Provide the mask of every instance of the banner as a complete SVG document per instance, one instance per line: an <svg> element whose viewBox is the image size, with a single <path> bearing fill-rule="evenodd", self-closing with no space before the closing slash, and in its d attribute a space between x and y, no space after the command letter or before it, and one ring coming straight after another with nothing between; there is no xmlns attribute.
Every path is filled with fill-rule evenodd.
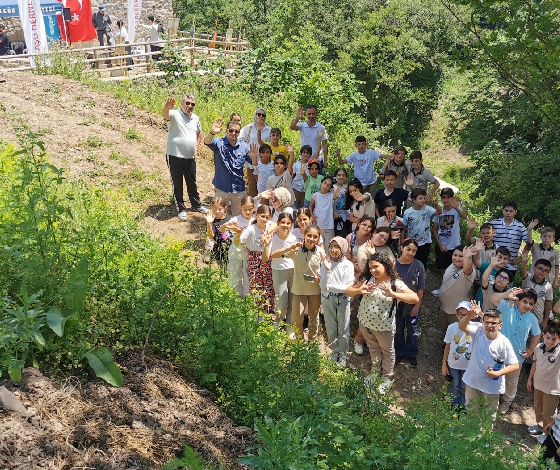
<svg viewBox="0 0 560 470"><path fill-rule="evenodd" d="M134 44L135 40L135 35L136 29L140 21L140 17L142 4L142 0L128 0L127 7L127 23L129 42Z"/></svg>
<svg viewBox="0 0 560 470"><path fill-rule="evenodd" d="M27 49L30 54L44 53L48 51L48 46L44 22L39 0L18 0L18 5ZM30 60L32 66L36 65L32 56Z"/></svg>
<svg viewBox="0 0 560 470"><path fill-rule="evenodd" d="M63 7L70 8L71 22L64 22L62 15L57 16L60 31L61 39L73 43L92 40L97 38L97 34L92 24L92 12L90 0L61 0Z"/></svg>
<svg viewBox="0 0 560 470"><path fill-rule="evenodd" d="M60 41L60 33L58 24L55 16L44 16L44 20L45 24L47 39L48 43L56 42Z"/></svg>

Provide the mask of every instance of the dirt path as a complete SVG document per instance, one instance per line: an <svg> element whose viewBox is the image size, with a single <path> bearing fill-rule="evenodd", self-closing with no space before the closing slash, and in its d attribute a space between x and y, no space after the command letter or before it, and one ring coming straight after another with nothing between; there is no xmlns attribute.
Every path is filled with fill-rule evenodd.
<svg viewBox="0 0 560 470"><path fill-rule="evenodd" d="M166 126L163 118L118 102L111 96L94 91L82 84L57 77L43 77L21 73L10 73L2 76L6 81L0 90L0 116L4 124L0 127L0 139L13 142L17 140L13 128L25 124L31 131L44 133L42 139L55 164L65 169L69 176L95 185L107 192L116 191L134 203L136 215L155 238L172 236L182 240L199 240L204 227L204 219L200 214L190 213L188 223L181 223L176 217L176 211L172 203L168 173L165 162ZM406 364L397 365L394 390L403 400L440 392L445 380L440 374L443 336L437 325L437 300L429 293L439 286L439 279L429 274L427 293L424 298L421 321L422 331L417 369L412 369ZM532 396L526 389L527 374L522 372L518 394L507 420L499 420L499 426L507 435L520 437L528 446L536 442L526 434L525 427L534 423ZM203 148L198 168L198 178L201 195L206 204L212 196L211 182L213 171L209 153ZM164 446L164 437L158 437L156 447L163 456L175 451L186 438L184 434L172 434L172 439ZM369 370L369 356L350 355L349 367ZM96 407L94 394L88 393L80 396L84 407L99 411ZM176 399L158 385L157 398L163 404ZM123 409L121 417L130 426L137 411ZM105 388L103 393L113 398L123 393L134 393L130 387L120 392ZM84 439L81 443L86 456L90 444L95 447L97 441ZM5 431L12 418L0 414L0 425ZM121 440L133 443L128 447L133 453L135 436L131 435ZM355 315L352 320L352 333L358 328ZM202 414L195 412L192 421L197 423ZM224 433L217 421L215 433ZM29 405L38 408L31 395ZM107 466L98 468L128 468L125 466ZM104 419L92 412L91 419ZM152 429L149 434L155 439L156 431ZM44 417L53 413L45 408ZM44 455L44 447L36 455ZM76 391L72 390L68 396L72 397ZM20 423L26 430L28 424ZM44 468L69 468L61 466ZM68 434L68 439L77 439Z"/></svg>

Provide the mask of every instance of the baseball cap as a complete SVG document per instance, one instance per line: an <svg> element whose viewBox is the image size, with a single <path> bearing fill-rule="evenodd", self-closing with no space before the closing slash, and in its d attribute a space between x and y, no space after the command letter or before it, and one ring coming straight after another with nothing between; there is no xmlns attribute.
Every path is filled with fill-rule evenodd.
<svg viewBox="0 0 560 470"><path fill-rule="evenodd" d="M99 5L99 9L100 11L104 11L105 9L104 5Z"/></svg>
<svg viewBox="0 0 560 470"><path fill-rule="evenodd" d="M452 188L446 187L441 190L440 195L441 196L447 195L448 196L454 196L454 192Z"/></svg>
<svg viewBox="0 0 560 470"><path fill-rule="evenodd" d="M469 301L461 301L456 308L456 310L461 309L459 308L464 308L470 311L473 310L471 305Z"/></svg>

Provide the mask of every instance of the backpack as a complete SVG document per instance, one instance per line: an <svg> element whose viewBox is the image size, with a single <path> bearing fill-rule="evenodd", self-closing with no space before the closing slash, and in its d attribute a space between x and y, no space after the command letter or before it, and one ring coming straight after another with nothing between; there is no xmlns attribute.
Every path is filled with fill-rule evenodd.
<svg viewBox="0 0 560 470"><path fill-rule="evenodd" d="M160 34L164 34L164 29L163 25L159 22L158 21L157 32Z"/></svg>
<svg viewBox="0 0 560 470"><path fill-rule="evenodd" d="M396 315L398 306L398 302L395 296L393 299L388 318L391 318L394 312L396 317ZM395 279L391 279L391 288L395 293L396 291L396 281Z"/></svg>

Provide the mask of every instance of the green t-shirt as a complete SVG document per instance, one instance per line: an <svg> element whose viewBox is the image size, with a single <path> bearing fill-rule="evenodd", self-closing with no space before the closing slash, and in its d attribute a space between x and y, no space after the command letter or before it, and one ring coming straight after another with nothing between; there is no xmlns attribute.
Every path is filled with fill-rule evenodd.
<svg viewBox="0 0 560 470"><path fill-rule="evenodd" d="M317 175L317 177L313 177L309 174L308 177L304 184L305 192L305 200L310 202L314 193L319 192L321 188L321 183L323 179L323 175Z"/></svg>

